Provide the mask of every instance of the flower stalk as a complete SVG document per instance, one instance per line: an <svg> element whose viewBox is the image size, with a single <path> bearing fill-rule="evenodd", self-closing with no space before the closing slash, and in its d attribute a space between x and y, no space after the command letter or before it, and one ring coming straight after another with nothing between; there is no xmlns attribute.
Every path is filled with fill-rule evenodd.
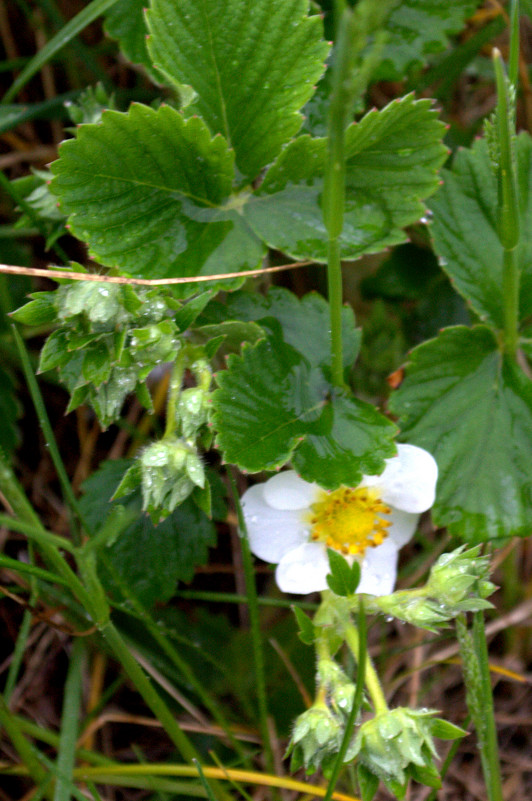
<svg viewBox="0 0 532 801"><path fill-rule="evenodd" d="M503 795L495 720L483 612L474 613L472 630L468 629L465 615L461 614L456 619L456 629L463 669L468 707L476 730L488 801L503 801Z"/></svg>
<svg viewBox="0 0 532 801"><path fill-rule="evenodd" d="M362 669L365 677L365 684L372 701L376 714L387 712L389 708L377 673L365 647L362 652L365 659L365 663ZM360 633L353 623L345 627L344 634L346 642L358 665L359 656L361 652L360 645ZM361 669L359 664L359 670Z"/></svg>
<svg viewBox="0 0 532 801"><path fill-rule="evenodd" d="M493 50L493 59L497 90L496 128L498 158L497 169L498 199L498 235L503 248L503 288L504 338L504 351L515 359L518 343L519 307L519 287L520 277L516 251L520 241L520 216L517 187L515 160L513 149L513 138L515 134L515 120L513 94L516 88L507 81L501 54L497 48Z"/></svg>

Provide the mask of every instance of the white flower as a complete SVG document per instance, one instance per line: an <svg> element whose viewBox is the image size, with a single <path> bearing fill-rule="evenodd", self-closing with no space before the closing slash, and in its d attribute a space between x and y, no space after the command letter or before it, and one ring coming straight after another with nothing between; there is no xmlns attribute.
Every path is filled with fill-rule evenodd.
<svg viewBox="0 0 532 801"><path fill-rule="evenodd" d="M281 591L302 594L327 589L326 575L330 572L326 548L334 548L344 555L351 565L356 558L361 564L361 579L357 592L378 596L391 594L396 578L398 551L414 535L420 513L430 508L434 501L437 473L437 464L428 452L416 446L399 443L397 456L387 460L384 471L378 476L365 476L355 489L343 487L331 492L303 480L292 470L279 473L264 483L253 486L246 491L241 501L252 553L266 561L277 564L276 581Z"/></svg>

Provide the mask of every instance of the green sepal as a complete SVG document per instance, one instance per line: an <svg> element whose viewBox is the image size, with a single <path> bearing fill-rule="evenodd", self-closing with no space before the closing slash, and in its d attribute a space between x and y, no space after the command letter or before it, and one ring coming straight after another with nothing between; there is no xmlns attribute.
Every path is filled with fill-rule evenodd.
<svg viewBox="0 0 532 801"><path fill-rule="evenodd" d="M347 597L354 594L360 581L360 564L355 560L351 567L345 558L340 553L328 547L327 552L331 572L326 576L326 580L329 587L336 595Z"/></svg>
<svg viewBox="0 0 532 801"><path fill-rule="evenodd" d="M298 636L303 643L307 645L312 645L316 639L316 628L312 621L302 609L296 606L291 606L292 610L296 618L299 627Z"/></svg>
<svg viewBox="0 0 532 801"><path fill-rule="evenodd" d="M362 764L358 762L357 767L357 778L362 801L372 801L378 789L379 783L379 777L371 772Z"/></svg>
<svg viewBox="0 0 532 801"><path fill-rule="evenodd" d="M64 365L69 361L68 346L69 336L64 330L60 329L51 334L46 341L41 351L38 370L44 372Z"/></svg>
<svg viewBox="0 0 532 801"><path fill-rule="evenodd" d="M91 347L84 350L82 369L82 374L84 379L98 387L105 381L109 379L112 370L111 357L109 349L104 341L100 340Z"/></svg>
<svg viewBox="0 0 532 801"><path fill-rule="evenodd" d="M43 326L53 323L56 319L56 309L50 292L37 292L30 295L31 300L24 306L10 313L10 317L17 322L27 325L36 326Z"/></svg>
<svg viewBox="0 0 532 801"><path fill-rule="evenodd" d="M434 718L431 722L430 727L432 736L445 740L451 740L460 739L468 735L468 732L464 729L451 723L450 722L440 718Z"/></svg>

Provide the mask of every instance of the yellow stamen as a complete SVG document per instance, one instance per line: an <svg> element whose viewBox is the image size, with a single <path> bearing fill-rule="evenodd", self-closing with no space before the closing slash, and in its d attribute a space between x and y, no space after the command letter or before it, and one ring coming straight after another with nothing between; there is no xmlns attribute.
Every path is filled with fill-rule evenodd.
<svg viewBox="0 0 532 801"><path fill-rule="evenodd" d="M324 542L327 547L335 549L344 555L363 556L367 547L375 547L381 544L388 535L388 529L392 522L380 516L391 514L391 508L383 503L378 494L373 488L350 489L344 486L330 493L324 491L318 501L312 505L309 520L311 528L311 540Z"/></svg>

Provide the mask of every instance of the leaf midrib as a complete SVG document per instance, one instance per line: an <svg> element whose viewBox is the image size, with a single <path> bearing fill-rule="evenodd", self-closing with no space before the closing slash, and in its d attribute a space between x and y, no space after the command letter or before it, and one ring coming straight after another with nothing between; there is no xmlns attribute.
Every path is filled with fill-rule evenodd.
<svg viewBox="0 0 532 801"><path fill-rule="evenodd" d="M213 209L222 210L222 206L218 204L213 203L207 199L192 194L178 188L171 188L140 180L136 178L132 179L123 176L83 170L83 168L79 168L75 171L79 174L88 176L92 179L98 179L122 182L123 183L141 187L144 187L169 194L179 195L187 199L203 204L208 207Z"/></svg>

